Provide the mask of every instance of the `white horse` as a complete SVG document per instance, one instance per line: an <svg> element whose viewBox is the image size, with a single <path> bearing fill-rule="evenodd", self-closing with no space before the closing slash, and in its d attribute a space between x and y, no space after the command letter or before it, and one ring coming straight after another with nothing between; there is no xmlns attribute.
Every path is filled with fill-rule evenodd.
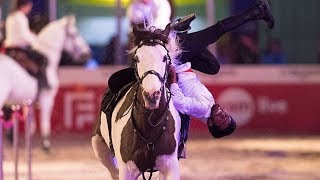
<svg viewBox="0 0 320 180"><path fill-rule="evenodd" d="M144 172L159 170L159 179L180 179L179 163L177 154L181 122L180 117L172 102L170 93L166 85L168 70L171 60L175 60L178 48L174 36L169 35L170 32L169 25L165 30L161 31L150 28L143 30L134 29L133 34L137 46L133 49L134 57L135 69L137 81L117 104L112 114L111 123L112 125L111 136L115 153L115 158L110 150L110 140L107 120L105 114L101 113L100 133L98 133L92 137L92 144L96 157L103 165L107 167L109 174L112 179L138 179L141 174L144 176Z"/></svg>
<svg viewBox="0 0 320 180"><path fill-rule="evenodd" d="M66 16L50 23L40 32L36 41L32 44L32 48L38 51L46 56L48 60L48 65L46 71L49 84L51 88L49 89L40 91L39 98L39 103L41 110L40 120L41 128L41 134L43 138L46 138L45 145L48 149L50 144L49 138L51 129L50 121L55 98L59 85L57 72L62 52L64 49L73 59L78 60L88 59L90 55L90 48L78 32L74 16ZM36 79L28 74L15 60L4 54L0 54L0 109L6 104L23 104L26 100L30 100L34 101L36 99L38 88L38 84Z"/></svg>

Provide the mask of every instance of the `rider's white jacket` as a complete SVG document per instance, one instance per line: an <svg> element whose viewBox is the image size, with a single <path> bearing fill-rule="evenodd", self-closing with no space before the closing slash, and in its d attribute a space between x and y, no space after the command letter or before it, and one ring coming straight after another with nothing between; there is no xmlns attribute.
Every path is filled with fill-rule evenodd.
<svg viewBox="0 0 320 180"><path fill-rule="evenodd" d="M211 108L215 103L214 99L212 95L206 87L201 83L199 79L195 73L191 71L191 62L184 63L186 64L179 65L175 68L178 78L178 83L171 83L170 89L172 94L172 98L175 108L182 113L198 118L205 123L207 122L207 118L210 116Z"/></svg>
<svg viewBox="0 0 320 180"><path fill-rule="evenodd" d="M7 17L5 26L6 28L6 38L4 42L5 47L18 47L23 48L32 44L32 43L36 38L36 34L32 33L29 27L29 22L27 16L21 11L17 11L12 13Z"/></svg>

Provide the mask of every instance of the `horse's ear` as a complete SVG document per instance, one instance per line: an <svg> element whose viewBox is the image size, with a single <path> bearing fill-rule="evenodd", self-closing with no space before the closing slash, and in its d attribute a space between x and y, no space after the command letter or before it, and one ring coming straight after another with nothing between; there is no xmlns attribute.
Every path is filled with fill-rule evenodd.
<svg viewBox="0 0 320 180"><path fill-rule="evenodd" d="M139 31L139 29L138 25L134 24L132 26L133 30L134 31L132 31L135 36Z"/></svg>
<svg viewBox="0 0 320 180"><path fill-rule="evenodd" d="M166 36L169 36L171 29L171 23L169 23L166 27L163 32Z"/></svg>

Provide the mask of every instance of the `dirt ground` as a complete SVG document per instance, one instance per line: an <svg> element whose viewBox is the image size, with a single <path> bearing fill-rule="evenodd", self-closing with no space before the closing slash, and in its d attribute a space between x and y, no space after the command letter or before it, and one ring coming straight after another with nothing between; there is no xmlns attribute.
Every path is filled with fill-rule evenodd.
<svg viewBox="0 0 320 180"><path fill-rule="evenodd" d="M201 136L194 136L193 134L188 142L187 147L187 160L180 160L181 174L181 180L192 180L196 179L207 180L313 180L320 179L320 136L268 136L264 135L256 136L235 136L219 139L210 139L209 135ZM33 141L33 162L32 167L34 180L99 180L108 179L105 168L95 159L90 142L90 137L85 135L60 135L52 139L53 147L51 153L47 154L43 152L39 145L39 141L36 137ZM4 180L10 180L14 179L13 149L5 140L4 165ZM20 153L19 179L26 179L26 167L24 146L22 141Z"/></svg>

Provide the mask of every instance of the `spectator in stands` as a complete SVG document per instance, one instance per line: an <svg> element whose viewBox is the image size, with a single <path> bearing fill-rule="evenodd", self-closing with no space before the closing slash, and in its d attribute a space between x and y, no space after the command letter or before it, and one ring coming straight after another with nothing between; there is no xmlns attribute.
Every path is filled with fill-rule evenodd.
<svg viewBox="0 0 320 180"><path fill-rule="evenodd" d="M283 50L282 44L280 40L281 39L274 38L270 40L269 40L266 51L262 57L262 62L266 64L282 64L287 63L287 58Z"/></svg>
<svg viewBox="0 0 320 180"><path fill-rule="evenodd" d="M117 55L116 50L117 52L116 46L117 36L115 35L111 37L109 42L107 44L105 48L105 50L102 63L104 65L110 64L114 64L117 57L115 56ZM127 47L122 46L122 44L120 44L120 51L121 51L118 56L120 56L121 60L127 60L128 58L128 53L126 51ZM128 63L127 61L126 63Z"/></svg>
<svg viewBox="0 0 320 180"><path fill-rule="evenodd" d="M234 50L234 54L232 59L233 63L238 64L255 64L259 63L259 58L260 60L259 54L259 50L258 46L253 37L255 37L253 35L244 33L245 34L239 34L241 35L234 34L235 38Z"/></svg>

